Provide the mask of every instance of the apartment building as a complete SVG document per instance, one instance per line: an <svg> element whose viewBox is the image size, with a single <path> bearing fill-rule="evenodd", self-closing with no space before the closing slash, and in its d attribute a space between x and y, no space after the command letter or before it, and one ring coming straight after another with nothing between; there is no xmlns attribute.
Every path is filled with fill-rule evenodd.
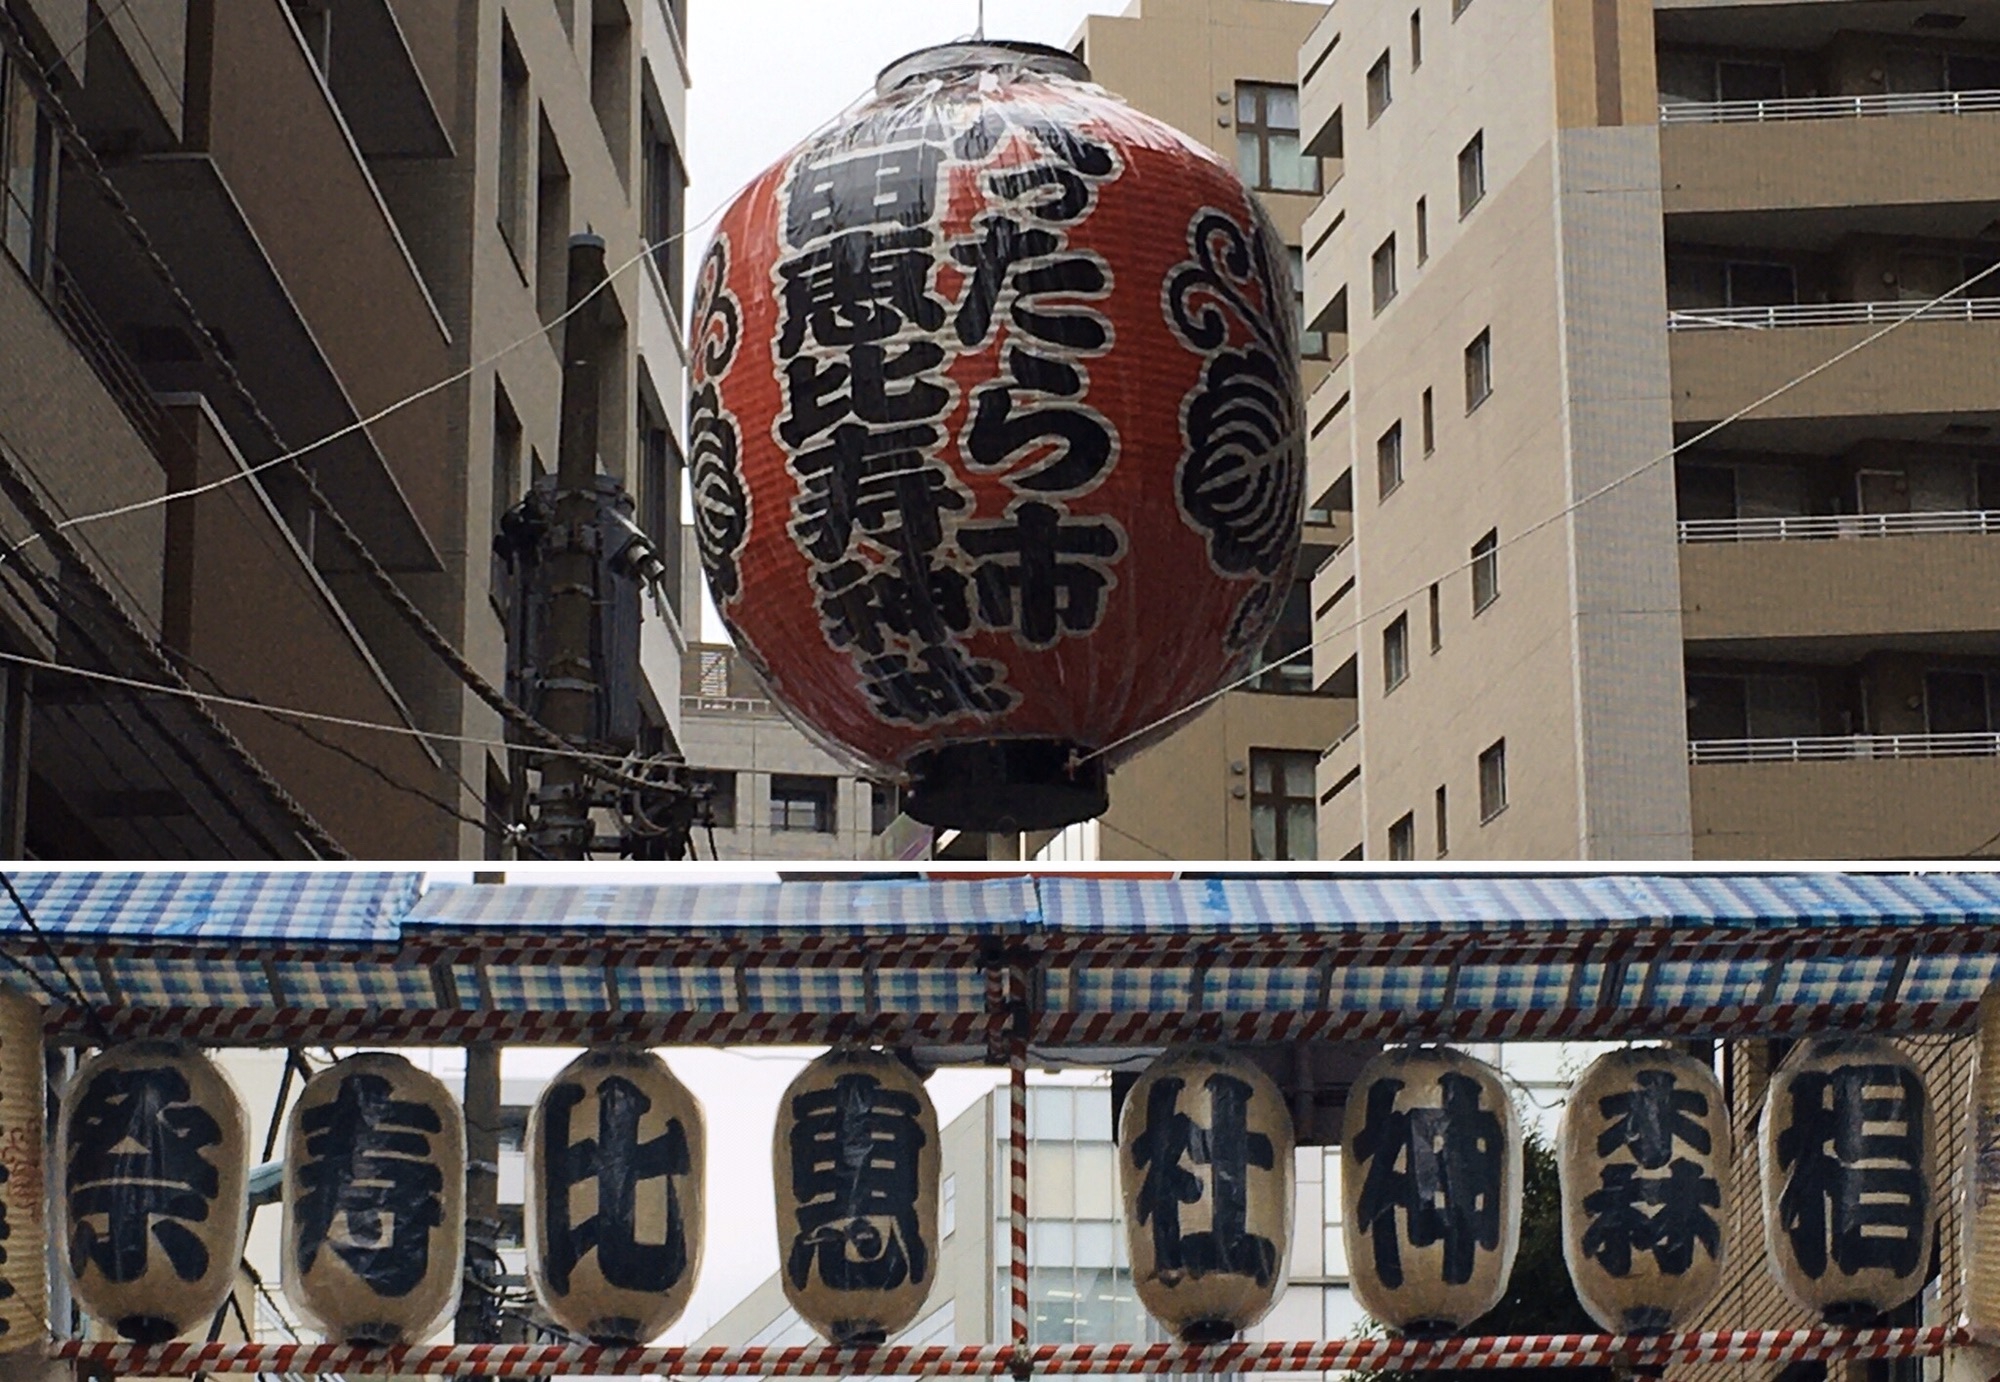
<svg viewBox="0 0 2000 1382"><path fill-rule="evenodd" d="M1358 731L1328 747L1317 769L1322 855L1376 858L1825 858L1986 854L2000 825L1993 680L2000 654L1992 529L1996 278L1952 291L1993 262L2000 230L1985 170L2000 149L2000 11L1984 6L1842 0L1790 3L1411 0L1405 5L1336 5L1300 52L1306 149L1327 159L1329 192L1305 224L1307 317L1335 340L1336 366L1309 403L1311 495L1352 516L1354 539L1314 576L1314 679L1360 690Z"/></svg>
<svg viewBox="0 0 2000 1382"><path fill-rule="evenodd" d="M0 851L49 857L475 857L500 843L492 822L515 794L504 749L411 733L500 741L500 723L402 620L280 455L332 437L302 458L326 500L402 590L489 681L504 680L503 607L490 551L498 517L555 458L560 367L550 323L563 306L565 241L587 226L605 236L614 267L682 216L678 158L687 83L678 0L545 0L442 5L419 0L169 0L105 7L82 0L7 0L0 28L5 263L0 263L0 521L11 544L33 536L0 595L0 651L23 658L236 699L214 704L8 663ZM613 283L602 401L601 466L633 484L660 547L676 544L680 396L677 246ZM678 705L678 631L671 608L650 629L653 738L670 739ZM334 721L267 716L244 702L304 708Z"/></svg>

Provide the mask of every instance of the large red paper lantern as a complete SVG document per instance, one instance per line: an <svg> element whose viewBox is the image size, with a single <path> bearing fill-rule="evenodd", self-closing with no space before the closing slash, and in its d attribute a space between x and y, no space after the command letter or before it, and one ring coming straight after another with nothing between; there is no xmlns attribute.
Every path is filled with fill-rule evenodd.
<svg viewBox="0 0 2000 1382"><path fill-rule="evenodd" d="M1285 246L1249 190L1212 152L1100 90L1072 54L1036 45L977 43L926 49L887 68L873 98L775 164L731 204L700 270L694 311L691 464L697 534L717 606L738 646L797 719L877 772L910 776L912 816L964 829L1053 828L1103 811L1107 767L1166 730L1158 722L1248 670L1275 622L1296 562L1304 470L1296 311Z"/></svg>

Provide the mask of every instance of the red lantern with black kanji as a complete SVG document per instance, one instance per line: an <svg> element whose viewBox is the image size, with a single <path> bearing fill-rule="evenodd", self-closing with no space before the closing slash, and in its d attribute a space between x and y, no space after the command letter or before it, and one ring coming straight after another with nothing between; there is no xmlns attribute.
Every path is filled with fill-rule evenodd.
<svg viewBox="0 0 2000 1382"><path fill-rule="evenodd" d="M1215 154L1094 86L1075 56L1036 45L973 43L924 50L887 68L874 96L762 174L730 207L700 268L694 311L690 462L697 534L717 606L738 646L797 719L877 772L908 774L912 816L963 829L1054 828L1103 811L1107 768L1173 726L1161 721L1249 670L1277 619L1296 561L1304 469L1295 300L1284 245L1251 193Z"/></svg>

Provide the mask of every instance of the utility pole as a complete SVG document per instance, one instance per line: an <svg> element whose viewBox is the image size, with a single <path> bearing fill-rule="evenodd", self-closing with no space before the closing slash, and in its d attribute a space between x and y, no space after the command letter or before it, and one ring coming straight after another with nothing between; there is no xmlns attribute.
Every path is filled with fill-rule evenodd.
<svg viewBox="0 0 2000 1382"><path fill-rule="evenodd" d="M501 1285L496 1244L499 1228L498 1179L498 1127L500 1115L500 1048L490 1041L468 1044L462 1104L466 1138L466 1186L467 1254L461 1298L455 1322L454 1338L461 1343L492 1343L500 1341L497 1293ZM479 872L474 875L475 884L503 885L506 875L496 872Z"/></svg>
<svg viewBox="0 0 2000 1382"><path fill-rule="evenodd" d="M599 423L599 360L603 336L602 303L577 311L578 305L606 279L604 240L589 233L571 236L568 248L567 317L564 325L558 465L554 513L544 548L550 595L548 613L551 655L543 671L542 722L579 752L590 750L600 688L592 654L595 618L598 521L595 485ZM586 860L593 833L587 776L580 757L546 756L533 802L532 838L542 858Z"/></svg>

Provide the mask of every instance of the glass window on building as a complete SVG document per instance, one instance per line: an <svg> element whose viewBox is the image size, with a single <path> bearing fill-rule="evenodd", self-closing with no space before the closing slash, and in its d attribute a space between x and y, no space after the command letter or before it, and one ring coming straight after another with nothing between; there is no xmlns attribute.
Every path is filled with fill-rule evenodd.
<svg viewBox="0 0 2000 1382"><path fill-rule="evenodd" d="M1239 175L1257 190L1318 194L1322 190L1319 158L1303 154L1301 146L1298 89L1292 85L1240 82L1236 86L1236 115Z"/></svg>
<svg viewBox="0 0 2000 1382"><path fill-rule="evenodd" d="M1252 860L1290 861L1315 859L1317 846L1315 780L1318 755L1312 751L1253 749L1250 754Z"/></svg>
<svg viewBox="0 0 2000 1382"><path fill-rule="evenodd" d="M1325 332L1305 329L1305 268L1303 248L1289 245L1288 250L1296 308L1301 328L1300 343L1301 357L1309 359L1326 359L1329 353Z"/></svg>
<svg viewBox="0 0 2000 1382"><path fill-rule="evenodd" d="M649 98L643 108L643 147L641 209L643 232L677 323L681 309L682 277L684 259L685 201L688 178L668 123Z"/></svg>
<svg viewBox="0 0 2000 1382"><path fill-rule="evenodd" d="M1478 776L1481 820L1482 824L1497 816L1508 805L1508 790L1506 760L1506 745L1504 738L1492 744L1478 756Z"/></svg>
<svg viewBox="0 0 2000 1382"><path fill-rule="evenodd" d="M41 110L30 85L16 65L0 55L0 242L14 261L38 287L46 287L54 217L57 151L53 127Z"/></svg>
<svg viewBox="0 0 2000 1382"><path fill-rule="evenodd" d="M696 786L707 789L708 824L717 829L735 829L737 825L737 773L726 770L693 770L691 777Z"/></svg>
<svg viewBox="0 0 2000 1382"><path fill-rule="evenodd" d="M833 777L800 775L773 775L771 782L771 827L773 831L832 833L835 829L835 803L836 781Z"/></svg>

